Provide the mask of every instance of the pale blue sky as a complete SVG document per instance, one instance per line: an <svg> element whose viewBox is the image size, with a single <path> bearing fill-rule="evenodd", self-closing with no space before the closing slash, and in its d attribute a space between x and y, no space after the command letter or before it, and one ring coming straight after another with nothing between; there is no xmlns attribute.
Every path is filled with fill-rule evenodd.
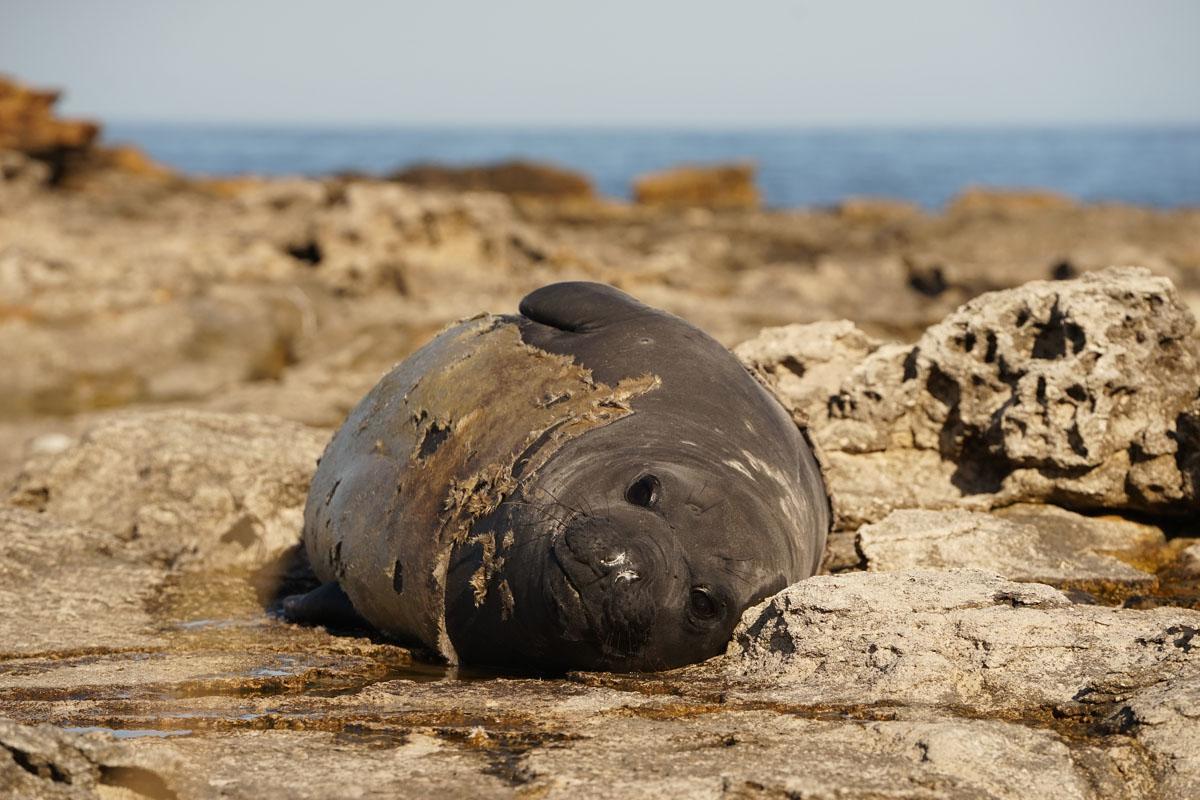
<svg viewBox="0 0 1200 800"><path fill-rule="evenodd" d="M0 0L0 70L34 83L66 88L65 111L113 120L366 124L510 124L736 126L773 125L1016 125L1102 123L1200 124L1200 0L908 0L901 2L778 0L607 0L585 4L568 0L329 2L295 0Z"/></svg>

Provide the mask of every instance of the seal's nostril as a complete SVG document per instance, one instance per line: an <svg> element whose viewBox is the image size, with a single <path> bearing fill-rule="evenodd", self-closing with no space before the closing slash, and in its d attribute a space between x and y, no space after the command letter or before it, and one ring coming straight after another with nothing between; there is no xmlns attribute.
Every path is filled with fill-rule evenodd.
<svg viewBox="0 0 1200 800"><path fill-rule="evenodd" d="M621 551L608 558L602 558L599 563L606 568L610 568L620 566L628 562L628 557L626 551Z"/></svg>
<svg viewBox="0 0 1200 800"><path fill-rule="evenodd" d="M617 573L614 579L619 582L633 582L640 579L640 575L635 571L628 568Z"/></svg>

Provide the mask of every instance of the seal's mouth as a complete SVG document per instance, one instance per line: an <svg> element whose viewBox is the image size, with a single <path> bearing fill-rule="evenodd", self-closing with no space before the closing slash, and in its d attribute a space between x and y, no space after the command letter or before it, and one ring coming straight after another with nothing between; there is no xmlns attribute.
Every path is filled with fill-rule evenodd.
<svg viewBox="0 0 1200 800"><path fill-rule="evenodd" d="M628 567L624 551L618 554L620 558L589 560L580 554L567 537L561 537L549 548L549 598L557 618L562 639L585 647L591 653L586 657L593 667L622 669L638 657L649 641L657 610L638 573Z"/></svg>
<svg viewBox="0 0 1200 800"><path fill-rule="evenodd" d="M549 551L550 568L549 572L550 596L559 624L561 634L565 640L579 642L587 641L596 642L596 637L594 620L588 609L588 605L583 596L580 586L586 586L582 576L574 575L568 564L575 564L569 553L565 556L559 553L560 543L556 543Z"/></svg>

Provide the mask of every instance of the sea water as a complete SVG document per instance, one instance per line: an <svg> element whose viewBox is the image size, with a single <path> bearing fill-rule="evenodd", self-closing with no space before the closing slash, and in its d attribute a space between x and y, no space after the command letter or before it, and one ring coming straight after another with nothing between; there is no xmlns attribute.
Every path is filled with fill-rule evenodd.
<svg viewBox="0 0 1200 800"><path fill-rule="evenodd" d="M418 162L466 165L518 158L552 162L588 174L602 194L627 199L635 175L681 163L754 162L767 205L778 207L823 206L854 196L884 196L908 200L934 210L967 186L1052 189L1089 202L1115 201L1162 207L1200 206L1200 127L1151 128L959 129L827 129L695 130L579 128L400 128L263 127L139 123L108 125L106 139L137 144L158 160L186 172L216 175L247 173L321 175L347 170L382 175Z"/></svg>

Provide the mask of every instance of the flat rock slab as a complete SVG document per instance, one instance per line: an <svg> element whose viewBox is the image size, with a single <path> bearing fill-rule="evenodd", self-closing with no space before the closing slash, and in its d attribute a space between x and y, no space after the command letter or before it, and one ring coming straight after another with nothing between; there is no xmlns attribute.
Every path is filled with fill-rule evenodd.
<svg viewBox="0 0 1200 800"><path fill-rule="evenodd" d="M402 798L460 797L509 798L518 795L502 774L503 755L436 736L412 731L363 732L283 731L243 731L214 736L188 736L165 738L139 738L125 744L145 760L180 764L180 772L204 776L205 787L198 794L184 797L260 800L314 800L345 797Z"/></svg>
<svg viewBox="0 0 1200 800"><path fill-rule="evenodd" d="M0 663L0 713L26 723L53 721L76 750L100 737L140 772L104 772L115 756L89 757L96 791L63 795L50 767L30 774L27 755L0 762L0 780L40 781L28 797L114 797L102 776L170 789L178 798L249 798L355 796L423 796L435 785L479 796L748 796L764 791L835 797L848 791L885 797L1024 797L1045 795L1051 782L1066 797L1113 797L1125 783L1177 785L1187 775L1170 743L1184 734L1151 724L1188 726L1186 715L1163 711L1145 692L1197 674L1188 632L1200 624L1200 613L1162 609L1151 612L1076 606L1050 587L1013 583L980 572L856 573L806 581L748 613L729 655L691 670L659 676L579 675L567 681L447 673L414 665L399 648L274 622L263 615L228 625L180 626L191 584L169 585L160 593L172 599L147 604L167 643L159 650L67 658L10 658ZM1150 751L1139 750L1127 730L1091 731L1090 719L1145 714L1141 729L1163 731ZM245 613L253 600L236 593L229 607ZM1047 708L1069 710L1059 720Z"/></svg>
<svg viewBox="0 0 1200 800"><path fill-rule="evenodd" d="M1127 759L1125 753L1075 753L1057 733L1004 722L975 720L905 721L856 723L815 720L766 712L720 712L686 720L603 718L584 728L584 738L570 747L537 749L523 761L532 788L546 787L549 798L788 797L967 798L1092 797L1097 782L1109 790L1121 790L1117 781L1095 781L1088 768L1103 760L1107 770Z"/></svg>
<svg viewBox="0 0 1200 800"><path fill-rule="evenodd" d="M145 606L166 578L162 571L126 557L120 541L110 534L60 522L37 512L0 507L0 608L0 658L44 654L64 654L158 648L164 642Z"/></svg>
<svg viewBox="0 0 1200 800"><path fill-rule="evenodd" d="M1052 789L1069 798L1113 797L1130 781L1150 783L1153 772L1127 737L1115 735L1086 742L1052 729L1013 722L914 713L894 719L864 720L692 704L673 698L542 681L500 681L421 683L394 680L346 697L311 698L305 711L246 712L236 717L198 711L170 720L165 730L139 727L137 719L115 717L124 728L111 732L113 748L140 764L181 798L308 798L358 796L424 797L433 789L491 797L738 797L765 791L815 797L855 796L948 798L1046 796ZM280 704L299 709L307 698L251 698L250 705ZM63 735L104 730L103 726L82 722ZM177 777L186 776L192 784L181 788Z"/></svg>
<svg viewBox="0 0 1200 800"><path fill-rule="evenodd" d="M1061 588L1080 589L1117 601L1132 593L1150 591L1158 584L1155 575L1122 561L1139 559L1166 546L1161 529L1122 520L1093 518L1046 506L1023 505L1005 509L995 514L957 510L941 511L919 510L897 510L879 522L859 528L857 543L869 570L882 572L922 568L972 568L989 570L1015 581L1044 583Z"/></svg>
<svg viewBox="0 0 1200 800"><path fill-rule="evenodd" d="M807 705L892 705L968 708L974 713L1054 711L1077 712L1080 704L1115 701L1143 687L1200 672L1200 648L1191 646L1191 637L1200 627L1200 612L1170 607L1141 611L1072 604L1060 591L1040 584L1015 583L979 570L858 573L817 577L795 584L745 614L726 656L699 667L736 680L729 696Z"/></svg>
<svg viewBox="0 0 1200 800"><path fill-rule="evenodd" d="M98 422L73 443L57 452L36 456L25 464L6 502L10 505L46 513L62 521L91 527L118 536L126 556L164 567L257 567L273 561L298 542L307 487L328 434L276 418L189 411L163 411L116 415Z"/></svg>

